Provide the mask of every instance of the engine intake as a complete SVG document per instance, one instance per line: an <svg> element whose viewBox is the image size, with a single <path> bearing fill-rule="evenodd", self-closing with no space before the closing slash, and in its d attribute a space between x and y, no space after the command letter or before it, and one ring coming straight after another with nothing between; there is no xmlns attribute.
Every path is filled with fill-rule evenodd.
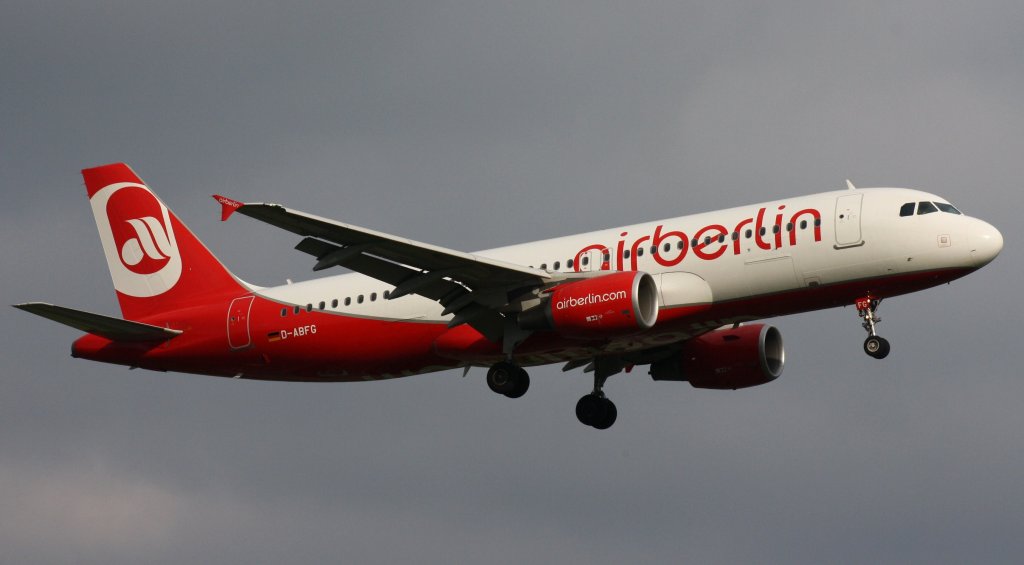
<svg viewBox="0 0 1024 565"><path fill-rule="evenodd" d="M522 312L518 319L520 327L525 330L553 330L568 337L587 338L615 337L640 332L652 327L656 322L659 308L657 286L652 276L646 273L631 271L610 274L560 285L550 290L549 295L540 305Z"/></svg>
<svg viewBox="0 0 1024 565"><path fill-rule="evenodd" d="M695 388L718 389L736 389L757 386L773 381L781 375L785 357L781 333L774 327L763 323L716 330L686 341L677 354L651 365L650 374L654 380L687 381Z"/></svg>

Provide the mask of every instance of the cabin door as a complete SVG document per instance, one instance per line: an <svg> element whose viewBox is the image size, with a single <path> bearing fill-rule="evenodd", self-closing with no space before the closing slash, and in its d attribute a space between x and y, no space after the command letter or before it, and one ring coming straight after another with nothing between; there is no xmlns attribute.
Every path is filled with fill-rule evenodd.
<svg viewBox="0 0 1024 565"><path fill-rule="evenodd" d="M862 194L850 194L837 197L835 213L835 226L836 248L852 247L863 244L861 229L861 220Z"/></svg>

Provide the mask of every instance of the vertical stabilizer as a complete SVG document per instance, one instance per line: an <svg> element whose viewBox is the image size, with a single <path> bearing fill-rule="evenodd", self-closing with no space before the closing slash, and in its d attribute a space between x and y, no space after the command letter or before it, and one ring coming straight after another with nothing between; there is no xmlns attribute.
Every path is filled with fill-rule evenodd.
<svg viewBox="0 0 1024 565"><path fill-rule="evenodd" d="M219 295L240 295L249 290L225 268L196 237L157 197L125 163L115 163L82 171L104 252L123 315L127 320L139 320L154 315L195 305L204 299Z"/></svg>

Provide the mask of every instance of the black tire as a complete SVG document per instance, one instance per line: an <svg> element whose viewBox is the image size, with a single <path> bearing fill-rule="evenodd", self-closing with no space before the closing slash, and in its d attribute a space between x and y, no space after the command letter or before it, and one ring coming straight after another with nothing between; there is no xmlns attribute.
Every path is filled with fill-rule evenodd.
<svg viewBox="0 0 1024 565"><path fill-rule="evenodd" d="M516 375L519 368L512 364L507 362L499 362L490 367L487 374L486 380L489 387L492 391L499 394L506 395L514 390L517 378Z"/></svg>
<svg viewBox="0 0 1024 565"><path fill-rule="evenodd" d="M600 403L601 399L593 394L587 394L579 399L576 406L576 414L579 421L585 425L592 426L603 416L603 408Z"/></svg>
<svg viewBox="0 0 1024 565"><path fill-rule="evenodd" d="M592 425L597 429L602 430L610 428L615 422L617 418L617 408L613 402L606 398L599 399L603 407L603 414L601 419L593 424Z"/></svg>
<svg viewBox="0 0 1024 565"><path fill-rule="evenodd" d="M514 385L510 391L503 394L509 398L518 398L523 396L528 391L530 384L530 378L527 372L523 368L516 367L516 374L514 380Z"/></svg>
<svg viewBox="0 0 1024 565"><path fill-rule="evenodd" d="M891 348L889 342L884 338L877 336L869 336L864 343L864 351L870 356L877 359L882 359L888 356Z"/></svg>

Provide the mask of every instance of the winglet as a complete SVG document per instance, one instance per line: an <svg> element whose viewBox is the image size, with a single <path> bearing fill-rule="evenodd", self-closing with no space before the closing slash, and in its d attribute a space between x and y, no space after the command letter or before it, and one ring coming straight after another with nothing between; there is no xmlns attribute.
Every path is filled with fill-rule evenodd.
<svg viewBox="0 0 1024 565"><path fill-rule="evenodd" d="M226 221L233 213L242 207L245 204L220 195L212 195L213 198L222 205L222 213L221 217L222 221Z"/></svg>
<svg viewBox="0 0 1024 565"><path fill-rule="evenodd" d="M856 190L856 188L852 182L850 181L852 180L847 179L846 182L847 186L849 190Z"/></svg>

